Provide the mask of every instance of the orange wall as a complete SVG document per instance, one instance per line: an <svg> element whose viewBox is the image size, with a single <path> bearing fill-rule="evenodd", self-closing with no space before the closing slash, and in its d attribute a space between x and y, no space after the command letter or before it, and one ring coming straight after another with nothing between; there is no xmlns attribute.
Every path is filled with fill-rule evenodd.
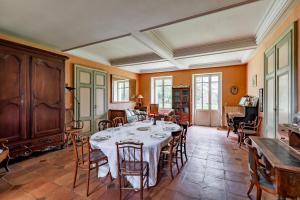
<svg viewBox="0 0 300 200"><path fill-rule="evenodd" d="M109 93L107 94L110 94L110 79L109 81L110 75L111 74L113 74L127 77L131 79L138 79L138 74L133 73L119 69L119 68L95 62L85 59L70 55L57 50L46 47L41 45L26 41L22 39L11 36L0 34L0 38L3 39L19 43L38 48L46 50L60 54L65 55L69 57L69 61L68 59L65 66L65 83L69 85L70 86L74 86L74 64L79 64L90 68L99 69L107 72L108 74L108 79ZM116 109L125 109L134 105L135 104L131 102L129 103L119 103L115 104L109 103L109 108ZM66 108L72 108L73 106L73 98L72 94L68 93L67 95L66 93ZM108 99L110 103L110 95L109 95ZM137 82L137 91L138 89L138 80Z"/></svg>
<svg viewBox="0 0 300 200"><path fill-rule="evenodd" d="M289 8L285 14L281 17L279 21L275 26L274 30L270 33L267 36L261 43L258 47L248 63L247 70L248 73L247 78L248 87L247 88L247 94L252 95L258 96L258 89L264 87L264 52L274 44L281 36L281 35L285 33L294 22L298 22L298 26L296 29L298 41L296 41L296 49L299 49L295 56L299 61L300 55L300 0L293 7ZM298 105L300 104L300 100L299 96L300 92L300 70L296 70L297 74L296 80L298 84L298 89L297 93L298 99ZM257 74L257 87L252 87L251 81L253 75ZM296 69L300 69L300 62L295 65ZM261 135L263 135L263 125L261 128ZM263 117L263 112L259 114ZM299 105L297 110L300 111Z"/></svg>
<svg viewBox="0 0 300 200"><path fill-rule="evenodd" d="M238 105L239 101L242 96L246 95L246 91L247 87L246 85L247 69L246 65L238 65L236 66L218 67L208 68L204 68L189 70L185 70L169 72L142 74L139 75L139 94L142 94L144 98L143 103L144 105L149 106L151 99L151 77L164 76L173 76L173 86L180 85L188 85L192 88L192 75L195 74L207 73L222 72L222 106L229 105ZM238 86L239 91L237 95L232 95L230 92L230 88L234 85Z"/></svg>

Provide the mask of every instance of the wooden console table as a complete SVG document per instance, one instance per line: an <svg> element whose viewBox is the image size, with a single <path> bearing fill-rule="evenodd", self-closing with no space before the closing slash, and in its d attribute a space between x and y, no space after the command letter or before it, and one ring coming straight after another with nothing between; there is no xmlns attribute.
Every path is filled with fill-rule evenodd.
<svg viewBox="0 0 300 200"><path fill-rule="evenodd" d="M266 138L251 136L252 143L258 150L268 161L274 170L276 190L279 196L279 199L284 199L287 197L300 197L300 153L298 152L287 144L277 139Z"/></svg>

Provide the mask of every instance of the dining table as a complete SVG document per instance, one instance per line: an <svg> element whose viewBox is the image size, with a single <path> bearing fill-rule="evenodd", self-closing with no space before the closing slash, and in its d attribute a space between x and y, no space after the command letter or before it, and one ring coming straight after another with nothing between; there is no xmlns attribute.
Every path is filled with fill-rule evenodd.
<svg viewBox="0 0 300 200"><path fill-rule="evenodd" d="M147 161L149 164L149 186L155 186L157 181L157 177L158 167L161 149L168 144L172 136L172 132L179 130L181 127L173 122L165 121L157 121L155 126L152 120L145 120L126 124L120 127L109 128L105 130L97 132L91 136L90 141L91 147L94 149L101 149L104 154L108 157L108 164L100 167L98 171L98 177L104 177L110 171L113 178L118 178L118 169L117 150L116 143L119 142L127 142L125 141L143 143L143 161ZM127 176L126 178L131 184L136 189L140 188L140 184L139 177Z"/></svg>

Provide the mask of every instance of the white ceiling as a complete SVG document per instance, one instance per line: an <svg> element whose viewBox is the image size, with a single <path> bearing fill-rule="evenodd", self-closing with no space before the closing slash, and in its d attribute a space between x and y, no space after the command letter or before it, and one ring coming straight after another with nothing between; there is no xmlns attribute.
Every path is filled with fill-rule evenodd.
<svg viewBox="0 0 300 200"><path fill-rule="evenodd" d="M130 33L133 30L141 30L180 19L209 12L242 3L248 0L228 0L224 1L216 0L189 0L188 2L181 0L118 0L45 0L0 0L0 27L2 31L14 34L42 43L51 45L60 49L68 49L76 46L94 42Z"/></svg>
<svg viewBox="0 0 300 200"><path fill-rule="evenodd" d="M256 29L260 21L264 15L270 3L271 2L268 0L258 2L218 12L171 25L156 29L155 31L158 36L169 45L169 47L173 49L184 48L191 46L197 45L201 45L219 42L237 39L237 38L250 37L254 37L256 33Z"/></svg>
<svg viewBox="0 0 300 200"><path fill-rule="evenodd" d="M222 66L245 63L252 52L256 47L256 38L257 30L273 5L278 2L275 0L229 0L225 1L215 0L192 0L188 2L180 0L162 0L158 1L144 0L112 0L108 1L100 0L91 0L87 1L77 0L38 0L28 0L24 1L10 0L0 0L0 32L12 34L30 40L63 50L68 49L68 53L106 64L111 64L126 70L138 73L144 73L204 67Z"/></svg>

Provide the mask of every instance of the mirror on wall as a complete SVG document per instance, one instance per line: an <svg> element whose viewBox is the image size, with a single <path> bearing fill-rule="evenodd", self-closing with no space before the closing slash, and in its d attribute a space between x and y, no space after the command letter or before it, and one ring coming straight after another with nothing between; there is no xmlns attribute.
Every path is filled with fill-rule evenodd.
<svg viewBox="0 0 300 200"><path fill-rule="evenodd" d="M125 77L120 76L111 74L111 102L114 103L119 103L126 102L135 101L136 93L136 80Z"/></svg>

